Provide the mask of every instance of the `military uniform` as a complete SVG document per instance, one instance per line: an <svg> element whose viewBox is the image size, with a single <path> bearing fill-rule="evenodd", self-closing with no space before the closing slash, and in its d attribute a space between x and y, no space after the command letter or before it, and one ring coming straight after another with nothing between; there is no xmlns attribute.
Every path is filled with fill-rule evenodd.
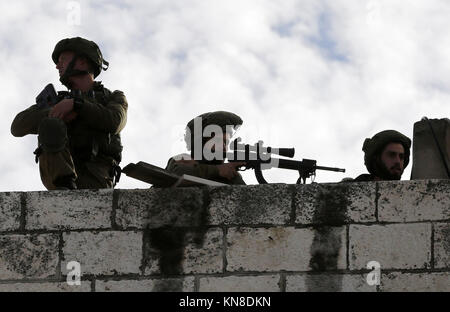
<svg viewBox="0 0 450 312"><path fill-rule="evenodd" d="M189 160L194 159L193 144L201 144L203 150L203 146L209 138L198 138L194 137L194 118L187 125L185 139L188 148L191 152L192 155L184 154L173 157L169 159L165 169L178 175L188 174L222 183L229 184L246 185L238 171L236 176L230 180L227 179L219 175L218 165L222 164L223 162L215 160L211 161L203 160L196 160L195 163L186 164L186 162L176 160L180 159ZM197 117L201 119L202 123L202 130L209 125L218 125L224 132L228 130L227 126L236 129L242 124L242 119L233 113L222 111L213 112L205 113Z"/></svg>
<svg viewBox="0 0 450 312"><path fill-rule="evenodd" d="M127 108L128 104L124 95L121 91L110 91L97 82L94 86L92 95L83 94L83 106L78 112L78 117L67 125L67 132L68 142L62 151L56 152L42 151L39 157L39 167L42 181L47 190L55 189L54 181L60 177L71 176L75 177L76 188L109 188L113 186L113 170L120 161L121 144L119 134L126 124ZM41 109L35 104L16 116L11 127L12 134L18 138L29 134L38 134L38 129L41 121L47 118L50 108Z"/></svg>
<svg viewBox="0 0 450 312"><path fill-rule="evenodd" d="M353 179L346 179L341 182L367 182L376 181L376 177L374 175L370 174L362 174L357 177Z"/></svg>
<svg viewBox="0 0 450 312"><path fill-rule="evenodd" d="M50 107L41 107L36 104L23 111L16 116L11 126L11 133L18 138L30 134L38 134L40 148L36 150L42 182L47 189L52 190L68 185L66 179L75 182L74 188L85 189L109 188L113 187L113 180L121 158L122 147L120 139L120 132L126 125L128 104L124 94L120 91L111 92L99 82L94 82L93 88L87 92L79 93L74 110L78 115L75 119L66 123L60 119L48 117L50 111ZM85 39L77 38L63 40L77 39L76 43L86 44ZM54 52L53 59L57 63L58 54ZM52 145L53 138L59 144ZM97 68L95 76L101 71ZM104 62L99 51L100 55L100 62Z"/></svg>
<svg viewBox="0 0 450 312"><path fill-rule="evenodd" d="M198 162L192 165L186 165L179 161L175 161L177 157L173 157L169 159L167 164L166 169L167 170L181 176L181 175L186 174L195 176L206 179L211 180L218 182L227 184L240 185L244 185L246 184L243 180L242 176L238 173L233 179L229 180L220 176L218 171L217 165ZM189 157L186 153L186 156Z"/></svg>

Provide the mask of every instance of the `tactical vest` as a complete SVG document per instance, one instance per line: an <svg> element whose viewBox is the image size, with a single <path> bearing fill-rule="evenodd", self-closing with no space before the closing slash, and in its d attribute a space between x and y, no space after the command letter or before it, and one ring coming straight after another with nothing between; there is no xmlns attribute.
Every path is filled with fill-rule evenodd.
<svg viewBox="0 0 450 312"><path fill-rule="evenodd" d="M88 161L100 155L110 157L114 160L115 164L119 164L122 158L122 153L123 147L121 143L121 139L120 134L115 134L99 131L90 127L84 120L78 118L68 124L68 133L70 152L75 162L81 162ZM83 99L101 104L102 105L107 106L112 93L112 92L99 83L94 86L93 90L82 94Z"/></svg>

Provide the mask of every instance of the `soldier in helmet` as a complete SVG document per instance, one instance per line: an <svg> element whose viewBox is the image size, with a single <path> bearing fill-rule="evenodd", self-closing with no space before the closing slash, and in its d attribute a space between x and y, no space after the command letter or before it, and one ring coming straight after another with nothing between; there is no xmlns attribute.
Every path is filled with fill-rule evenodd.
<svg viewBox="0 0 450 312"><path fill-rule="evenodd" d="M400 180L404 170L408 166L410 155L411 140L407 137L399 132L394 130L387 130L378 133L371 138L367 138L364 142L362 150L363 150L365 154L364 159L366 167L370 174L362 174L353 180L351 180L356 182L365 181L398 180Z"/></svg>
<svg viewBox="0 0 450 312"><path fill-rule="evenodd" d="M109 64L103 57L101 51L95 42L78 37L60 40L56 45L52 54L52 59L59 73L61 83L65 85L71 92L64 92L64 97L58 97L58 102L52 106L41 106L36 104L21 112L16 116L11 126L11 133L18 138L30 134L38 134L38 148L35 152L40 171L41 179L45 187L50 190L59 189L70 189L111 188L121 172L118 165L121 160L122 147L120 137L120 133L126 124L128 103L122 91L111 92L99 82L94 80L102 70L106 70Z"/></svg>
<svg viewBox="0 0 450 312"><path fill-rule="evenodd" d="M228 147L229 141L234 132L242 123L242 119L238 116L230 112L220 111L211 112L205 113L193 119L187 124L186 129L185 140L190 154L183 154L175 156L169 159L166 169L179 175L187 174L227 184L245 184L241 176L236 169L246 163L242 162L225 163L226 154Z"/></svg>

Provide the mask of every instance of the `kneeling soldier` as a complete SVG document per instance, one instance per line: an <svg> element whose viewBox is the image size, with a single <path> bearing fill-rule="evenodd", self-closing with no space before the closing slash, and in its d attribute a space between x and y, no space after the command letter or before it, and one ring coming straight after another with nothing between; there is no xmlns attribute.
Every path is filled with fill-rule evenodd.
<svg viewBox="0 0 450 312"><path fill-rule="evenodd" d="M57 43L52 54L52 58L59 72L61 81L71 92L59 92L54 105L49 105L40 103L33 105L16 116L11 126L11 133L18 138L30 134L38 134L38 148L35 152L39 165L41 179L44 185L48 190L59 189L83 189L112 188L114 184L114 178L118 178L120 171L118 165L121 160L122 147L120 137L120 133L126 123L128 103L122 91L111 92L100 83L94 80L100 73L102 69L106 70L109 63L104 60L101 51L95 42L78 37L65 39Z"/></svg>

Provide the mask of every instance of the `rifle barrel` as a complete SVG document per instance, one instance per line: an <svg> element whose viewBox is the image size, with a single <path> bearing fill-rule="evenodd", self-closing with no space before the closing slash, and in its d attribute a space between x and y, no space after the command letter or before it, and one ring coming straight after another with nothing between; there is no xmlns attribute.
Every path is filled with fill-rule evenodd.
<svg viewBox="0 0 450 312"><path fill-rule="evenodd" d="M339 168L328 167L320 166L316 166L315 168L319 170L335 171L336 172L345 172L345 169Z"/></svg>
<svg viewBox="0 0 450 312"><path fill-rule="evenodd" d="M313 170L322 170L340 172L345 172L345 169L337 168L322 166L318 166L310 162L307 162L311 160L304 161L301 161L285 159L279 159L278 168L296 170L304 169L309 168Z"/></svg>
<svg viewBox="0 0 450 312"><path fill-rule="evenodd" d="M274 167L282 169L297 170L305 169L316 170L322 170L338 172L345 172L345 169L339 168L330 167L322 166L317 166L313 160L305 160L301 161L289 159L277 158L271 157L265 160L256 160L256 153L250 153L250 159L246 160L253 165L259 164L263 165L262 169L269 169ZM230 162L242 161L245 162L245 152L241 151L236 152L237 159L234 159L234 153L227 153L227 157Z"/></svg>

